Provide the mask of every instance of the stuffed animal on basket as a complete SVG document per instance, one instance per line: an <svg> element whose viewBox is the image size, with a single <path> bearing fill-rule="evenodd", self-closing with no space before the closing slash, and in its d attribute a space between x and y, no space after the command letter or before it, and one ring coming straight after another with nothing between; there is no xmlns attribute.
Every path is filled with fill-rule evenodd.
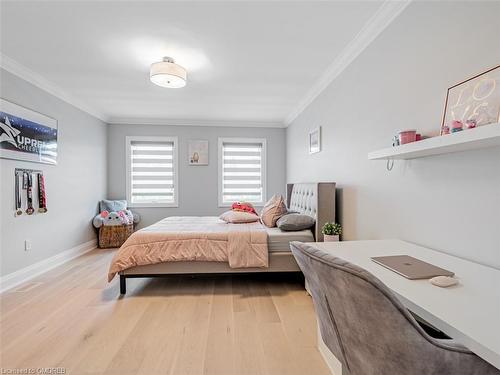
<svg viewBox="0 0 500 375"><path fill-rule="evenodd" d="M120 225L137 225L141 219L139 214L128 209L126 200L101 200L99 204L100 213L95 216L92 222L94 227L98 229L104 225L112 225L116 226ZM119 219L114 215L116 214L121 217L123 222L119 224Z"/></svg>
<svg viewBox="0 0 500 375"><path fill-rule="evenodd" d="M134 216L131 210L123 210L118 212L120 213L119 214L123 219L127 225L132 224L134 224Z"/></svg>
<svg viewBox="0 0 500 375"><path fill-rule="evenodd" d="M114 211L110 212L105 210L95 217L93 221L94 226L97 228L101 227L102 225L107 226L116 226L132 224L133 222L133 217L131 212L125 212L129 210L118 211L118 212Z"/></svg>

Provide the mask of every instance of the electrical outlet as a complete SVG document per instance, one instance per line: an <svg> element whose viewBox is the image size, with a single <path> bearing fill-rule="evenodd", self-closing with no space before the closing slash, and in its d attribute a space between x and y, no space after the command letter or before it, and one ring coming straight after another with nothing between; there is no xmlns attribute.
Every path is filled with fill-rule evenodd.
<svg viewBox="0 0 500 375"><path fill-rule="evenodd" d="M30 251L32 249L32 245L31 240L25 240L24 244L25 250L26 251Z"/></svg>

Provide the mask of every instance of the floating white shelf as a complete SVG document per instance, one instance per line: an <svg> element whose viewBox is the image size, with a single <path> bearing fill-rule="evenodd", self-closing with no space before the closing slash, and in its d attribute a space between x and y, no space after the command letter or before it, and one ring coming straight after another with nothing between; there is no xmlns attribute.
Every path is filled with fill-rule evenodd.
<svg viewBox="0 0 500 375"><path fill-rule="evenodd" d="M429 156L491 147L500 146L500 124L496 123L482 126L447 135L434 137L398 146L386 148L372 152L368 154L368 159L373 160L395 160L420 158Z"/></svg>

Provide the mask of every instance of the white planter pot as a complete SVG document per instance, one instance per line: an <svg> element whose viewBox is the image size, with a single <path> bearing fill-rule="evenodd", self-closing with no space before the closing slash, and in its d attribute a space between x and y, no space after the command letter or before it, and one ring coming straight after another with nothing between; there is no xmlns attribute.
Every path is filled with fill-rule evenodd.
<svg viewBox="0 0 500 375"><path fill-rule="evenodd" d="M328 235L324 234L324 242L338 242L339 240L339 235Z"/></svg>

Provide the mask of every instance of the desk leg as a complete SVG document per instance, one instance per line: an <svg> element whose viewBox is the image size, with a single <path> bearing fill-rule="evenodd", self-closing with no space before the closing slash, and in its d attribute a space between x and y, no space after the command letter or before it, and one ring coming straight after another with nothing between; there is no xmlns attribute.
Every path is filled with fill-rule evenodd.
<svg viewBox="0 0 500 375"><path fill-rule="evenodd" d="M317 330L318 344L318 348L322 356L331 372L332 375L342 375L342 364L333 354L328 348L322 339L320 331L318 326Z"/></svg>
<svg viewBox="0 0 500 375"><path fill-rule="evenodd" d="M305 287L307 295L311 296L311 293L306 279L305 282Z"/></svg>

